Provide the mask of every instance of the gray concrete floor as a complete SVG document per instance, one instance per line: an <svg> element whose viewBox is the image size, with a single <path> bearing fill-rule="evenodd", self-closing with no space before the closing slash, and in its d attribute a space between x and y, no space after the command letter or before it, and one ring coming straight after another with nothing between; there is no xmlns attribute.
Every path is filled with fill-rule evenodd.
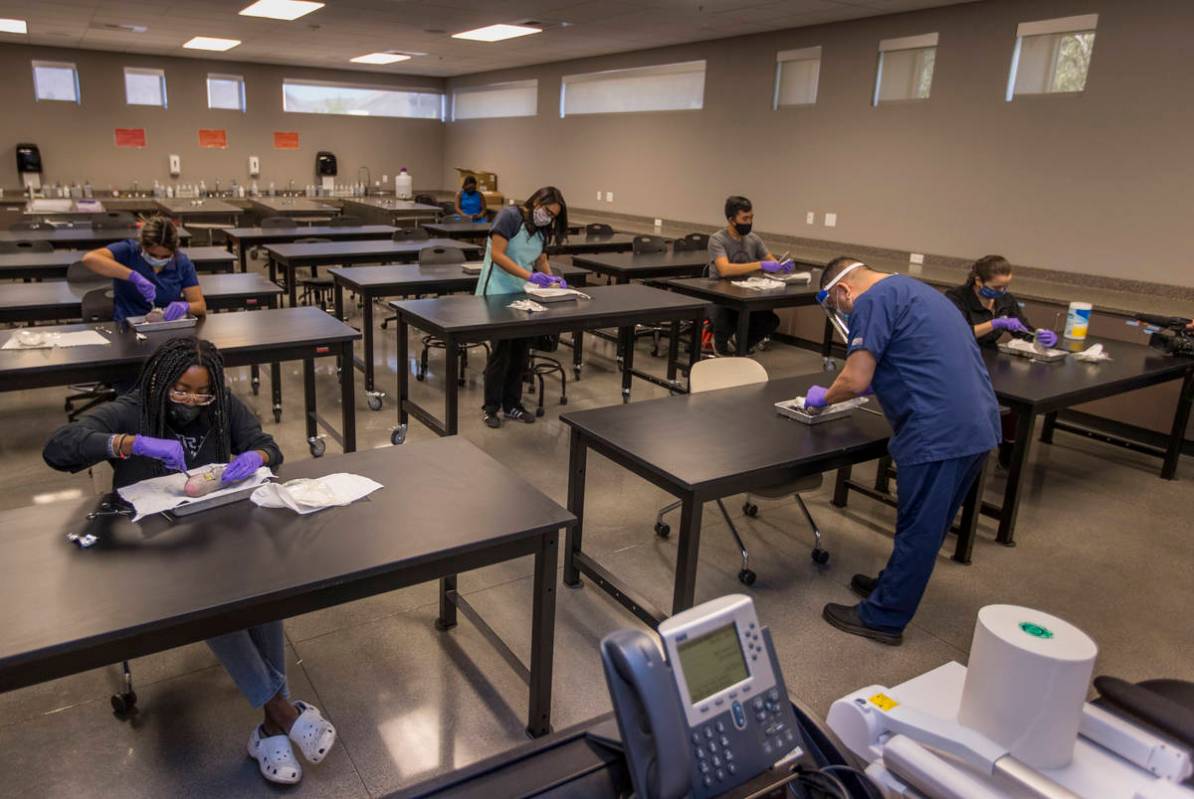
<svg viewBox="0 0 1194 799"><path fill-rule="evenodd" d="M825 601L853 602L847 586L853 572L877 572L889 553L894 511L860 497L843 511L830 506L828 486L806 497L833 557L825 569L810 562L811 533L791 502L766 502L755 520L742 517L740 502L728 502L751 550L759 582L746 590L736 581L737 553L718 513L705 513L697 601L744 589L755 597L761 619L772 628L789 688L798 700L822 715L834 699L865 684L895 684L950 660L965 662L976 611L988 603L1015 602L1060 615L1090 633L1101 647L1097 671L1135 680L1163 676L1194 679L1191 657L1194 547L1183 512L1194 500L1193 465L1184 463L1184 479L1162 482L1152 459L1059 433L1055 445L1033 447L1015 549L995 545L990 520L983 520L973 566L960 566L942 555L921 609L899 648L888 648L836 632L819 618ZM339 728L339 744L323 765L307 768L301 785L285 793L297 796L377 796L522 743L525 687L466 620L448 634L434 631L435 586L424 585L288 620L292 692L320 706ZM280 791L262 780L243 749L256 717L205 646L198 644L134 661L141 711L134 724L114 720L107 701L120 676L115 666L0 695L0 796L273 796ZM676 545L652 534L654 514L667 495L596 455L590 459L585 546L659 607L669 605ZM61 389L0 394L0 508L106 489L107 467L73 476L49 471L40 458L41 443L63 419ZM635 624L631 617L593 587L559 592L553 718L558 729L609 710L596 644L609 631ZM480 423L480 362L469 368L460 432L562 504L566 494L567 437L554 388L548 388L547 416L537 423L488 430ZM518 652L527 653L531 562L519 561L461 576L461 589ZM291 461L309 457L303 438L299 364L285 364L283 422L274 424L266 395L251 396L247 369L233 370L233 388L258 412ZM582 382L569 384L569 410L608 405L620 400L610 344L590 340ZM357 391L358 447L387 447L395 415L391 398L381 412L371 412ZM781 344L757 356L774 377L819 371L819 357ZM379 387L393 391L397 364L393 329L378 336ZM325 364L318 380L320 408L332 420L339 419L336 382ZM442 389L439 353L426 384L414 384L419 397L437 408ZM665 391L635 380L633 400L664 396ZM662 374L662 361L651 359L643 345L638 362ZM415 422L410 440L432 436Z"/></svg>

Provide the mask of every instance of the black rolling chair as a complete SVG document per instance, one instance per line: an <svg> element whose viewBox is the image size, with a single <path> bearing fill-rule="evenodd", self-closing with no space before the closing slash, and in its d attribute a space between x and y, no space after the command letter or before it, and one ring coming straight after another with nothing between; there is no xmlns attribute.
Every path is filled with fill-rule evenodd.
<svg viewBox="0 0 1194 799"><path fill-rule="evenodd" d="M296 277L297 284L300 289L299 300L300 304L311 304L312 299L316 301L322 310L327 311L331 300L331 295L334 289L334 280L329 276L325 275L321 276L318 272L318 267L312 265L310 276L302 278ZM331 239L316 237L303 237L295 240L295 243L330 243Z"/></svg>
<svg viewBox="0 0 1194 799"><path fill-rule="evenodd" d="M392 240L396 242L407 241L417 241L431 239L428 231L420 227L397 227L392 236Z"/></svg>
<svg viewBox="0 0 1194 799"><path fill-rule="evenodd" d="M135 216L129 212L119 211L112 211L96 214L91 221L91 225L93 229L102 230L109 230L127 228L135 228L137 224L137 220Z"/></svg>
<svg viewBox="0 0 1194 799"><path fill-rule="evenodd" d="M11 231L32 231L53 230L56 226L44 221L22 221L11 224L8 229Z"/></svg>
<svg viewBox="0 0 1194 799"><path fill-rule="evenodd" d="M634 254L642 254L663 253L667 251L667 240L662 237L647 235L635 235L632 244Z"/></svg>
<svg viewBox="0 0 1194 799"><path fill-rule="evenodd" d="M690 249L697 250L707 250L710 236L707 234L694 232L686 235L683 240L693 245Z"/></svg>
<svg viewBox="0 0 1194 799"><path fill-rule="evenodd" d="M94 287L84 293L81 299L81 317L84 322L103 322L112 321L114 313L114 293L110 281L105 281L80 262L75 262L68 267L67 282L75 284L94 284ZM70 421L75 421L78 416L98 405L116 399L118 393L113 387L97 382L84 384L74 384L67 387L72 393L64 399L64 408Z"/></svg>
<svg viewBox="0 0 1194 799"><path fill-rule="evenodd" d="M463 251L456 247L435 246L422 248L419 253L419 267L433 267L437 265L459 265L466 261ZM443 349L445 345L442 340L430 335L424 335L421 339L422 348L418 367L416 373L416 380L425 381L429 360L430 349ZM460 345L459 352L458 385L466 385L466 374L469 350L481 347L489 354L489 345L485 342L476 342ZM390 318L396 321L396 316Z"/></svg>
<svg viewBox="0 0 1194 799"><path fill-rule="evenodd" d="M332 217L327 223L329 227L358 227L364 224L363 218L353 215L341 215L336 217Z"/></svg>
<svg viewBox="0 0 1194 799"><path fill-rule="evenodd" d="M603 223L590 223L586 225L584 230L585 236L604 236L613 235L614 231L610 225Z"/></svg>
<svg viewBox="0 0 1194 799"><path fill-rule="evenodd" d="M677 253L682 252L695 252L707 250L707 245L700 245L696 242L690 240L686 238L680 238L673 241L672 246L672 250Z"/></svg>
<svg viewBox="0 0 1194 799"><path fill-rule="evenodd" d="M30 253L53 252L53 245L48 241L35 241L19 240L17 241L6 241L0 242L0 254L15 254Z"/></svg>
<svg viewBox="0 0 1194 799"><path fill-rule="evenodd" d="M442 205L433 195L425 194L415 194L412 201L419 204L432 205Z"/></svg>

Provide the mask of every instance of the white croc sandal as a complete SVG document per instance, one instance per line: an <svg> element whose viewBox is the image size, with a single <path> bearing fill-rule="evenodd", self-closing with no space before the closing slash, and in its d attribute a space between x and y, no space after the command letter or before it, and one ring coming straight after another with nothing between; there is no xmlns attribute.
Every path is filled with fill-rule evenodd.
<svg viewBox="0 0 1194 799"><path fill-rule="evenodd" d="M289 735L290 740L297 744L306 760L313 764L318 764L323 760L331 749L336 739L336 731L333 725L325 719L317 708L301 701L296 701L293 706L300 711L300 716L292 726Z"/></svg>
<svg viewBox="0 0 1194 799"><path fill-rule="evenodd" d="M302 777L302 769L291 748L290 741L286 735L264 736L260 725L257 725L251 734L248 744L248 755L258 761L260 771L264 778L270 782L289 785L298 783Z"/></svg>

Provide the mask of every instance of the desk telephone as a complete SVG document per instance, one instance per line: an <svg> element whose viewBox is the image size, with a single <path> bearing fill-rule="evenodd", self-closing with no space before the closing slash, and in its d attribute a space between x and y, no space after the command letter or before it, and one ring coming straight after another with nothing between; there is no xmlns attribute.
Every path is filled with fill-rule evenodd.
<svg viewBox="0 0 1194 799"><path fill-rule="evenodd" d="M607 635L602 642L603 664L637 799L702 799L718 796L760 775L803 743L768 631L760 626L751 598L740 594L721 597L671 617L657 628L664 652L648 634L628 629Z"/></svg>

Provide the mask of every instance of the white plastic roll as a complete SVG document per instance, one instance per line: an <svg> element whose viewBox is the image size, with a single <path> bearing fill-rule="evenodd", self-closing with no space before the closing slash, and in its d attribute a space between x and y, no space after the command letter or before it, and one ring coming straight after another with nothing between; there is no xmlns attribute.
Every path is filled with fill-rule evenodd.
<svg viewBox="0 0 1194 799"><path fill-rule="evenodd" d="M1095 641L1071 624L1047 613L1013 605L990 605L979 610L958 717L958 721L1006 747L1014 757L1035 768L1061 768L1071 761L1097 651Z"/></svg>

